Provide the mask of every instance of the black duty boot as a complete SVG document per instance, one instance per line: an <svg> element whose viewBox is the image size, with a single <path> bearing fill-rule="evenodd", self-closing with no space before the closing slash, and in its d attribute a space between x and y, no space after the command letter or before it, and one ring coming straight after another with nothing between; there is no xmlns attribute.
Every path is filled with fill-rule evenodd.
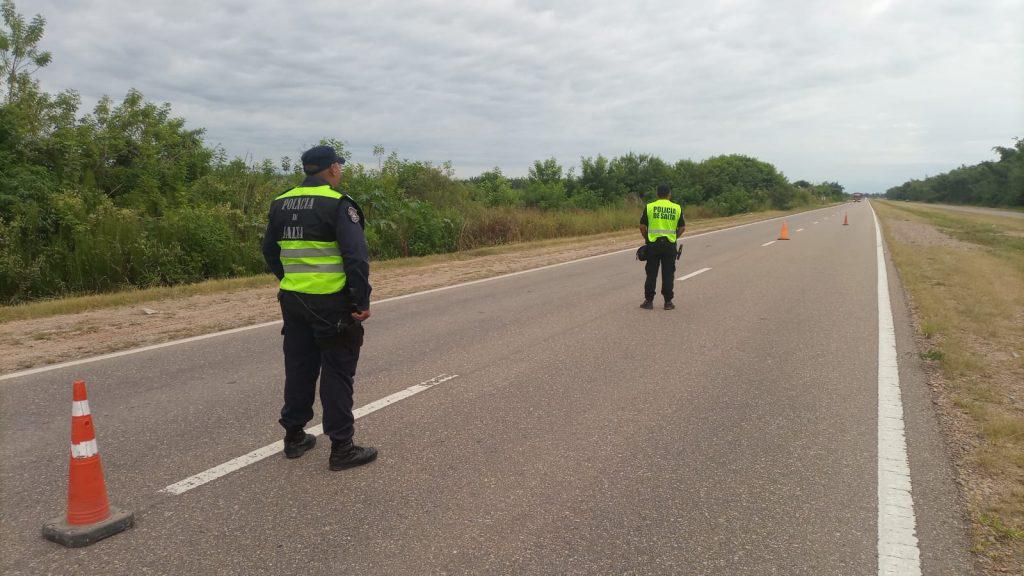
<svg viewBox="0 0 1024 576"><path fill-rule="evenodd" d="M311 449L315 446L316 440L315 436L308 434L300 427L287 430L284 440L284 453L287 458L292 459L300 457L307 451Z"/></svg>
<svg viewBox="0 0 1024 576"><path fill-rule="evenodd" d="M358 446L350 442L344 443L333 441L329 464L330 470L337 471L360 466L372 462L377 458L378 452L375 448Z"/></svg>
<svg viewBox="0 0 1024 576"><path fill-rule="evenodd" d="M648 299L645 299L643 303L639 307L646 310L652 310L653 308L653 301Z"/></svg>
<svg viewBox="0 0 1024 576"><path fill-rule="evenodd" d="M667 310L674 310L675 306L671 300L666 300L664 305L664 309Z"/></svg>

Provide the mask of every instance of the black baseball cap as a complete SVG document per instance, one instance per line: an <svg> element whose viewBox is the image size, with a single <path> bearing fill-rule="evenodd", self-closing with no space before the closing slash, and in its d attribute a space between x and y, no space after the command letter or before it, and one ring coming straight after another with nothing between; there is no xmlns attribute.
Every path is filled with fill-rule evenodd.
<svg viewBox="0 0 1024 576"><path fill-rule="evenodd" d="M312 148L303 153L301 157L304 172L308 175L320 172L328 168L334 163L345 164L345 159L338 155L333 147L325 145L320 145Z"/></svg>

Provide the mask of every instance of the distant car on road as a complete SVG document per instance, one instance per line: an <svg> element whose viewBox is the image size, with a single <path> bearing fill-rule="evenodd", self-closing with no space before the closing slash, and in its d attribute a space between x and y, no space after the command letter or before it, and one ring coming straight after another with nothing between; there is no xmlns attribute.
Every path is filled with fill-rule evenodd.
<svg viewBox="0 0 1024 576"><path fill-rule="evenodd" d="M853 201L855 202L859 202L863 199L863 194L861 193L854 193L853 196Z"/></svg>

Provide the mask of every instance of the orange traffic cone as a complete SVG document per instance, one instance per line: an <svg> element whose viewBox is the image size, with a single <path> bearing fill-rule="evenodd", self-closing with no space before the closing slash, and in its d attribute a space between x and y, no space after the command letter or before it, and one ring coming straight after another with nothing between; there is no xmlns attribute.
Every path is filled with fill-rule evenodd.
<svg viewBox="0 0 1024 576"><path fill-rule="evenodd" d="M848 225L848 214L845 214L844 212L844 219L843 226Z"/></svg>
<svg viewBox="0 0 1024 576"><path fill-rule="evenodd" d="M99 455L84 381L79 380L73 383L72 421L67 510L66 516L52 520L43 526L43 534L46 538L69 547L83 547L133 526L133 513L110 507Z"/></svg>
<svg viewBox="0 0 1024 576"><path fill-rule="evenodd" d="M780 236L777 240L789 240L788 224L785 220L782 225Z"/></svg>

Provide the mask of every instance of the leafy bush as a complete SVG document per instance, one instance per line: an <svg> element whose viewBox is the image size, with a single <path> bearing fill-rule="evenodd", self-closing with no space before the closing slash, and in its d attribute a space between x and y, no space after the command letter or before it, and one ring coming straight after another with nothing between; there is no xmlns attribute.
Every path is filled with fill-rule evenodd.
<svg viewBox="0 0 1024 576"><path fill-rule="evenodd" d="M753 211L756 205L754 196L748 193L740 187L735 185L729 187L716 195L706 204L713 213L719 216L726 216Z"/></svg>
<svg viewBox="0 0 1024 576"><path fill-rule="evenodd" d="M530 181L526 187L522 195L522 201L525 206L538 208L544 210L552 210L560 208L567 203L565 184L560 181L549 182L535 181Z"/></svg>
<svg viewBox="0 0 1024 576"><path fill-rule="evenodd" d="M103 96L89 113L80 113L81 100L75 91L46 94L25 70L0 83L7 92L0 108L0 301L8 303L69 294L188 282L265 272L260 247L270 200L302 181L300 164L287 156L278 161L230 159L222 148L206 146L202 129L188 128L184 119L172 116L170 105L149 102L133 88L119 101ZM669 183L677 200L686 204L687 214L731 214L768 207L785 208L842 193L842 186L832 183L794 187L772 165L741 155L718 156L699 162L681 160L672 165L653 155L630 152L620 157L582 157L579 175L550 158L533 162L526 177L508 178L498 167L468 180L455 179L452 165L407 160L375 146L376 167L354 164L345 169L341 186L364 208L368 246L374 259L414 256L528 240L581 235L635 227L643 202L652 199L658 184ZM18 41L34 51L42 33L42 19L36 34ZM1024 174L1015 167L1005 173L1010 182L1021 182ZM343 142L326 138L319 143L331 145L347 156ZM1001 182L998 169L985 182ZM49 53L36 66L49 64Z"/></svg>
<svg viewBox="0 0 1024 576"><path fill-rule="evenodd" d="M974 204L992 206L1024 206L1024 139L1016 138L1014 147L996 147L992 149L1000 156L996 162L987 161L971 166L965 166L922 180L912 180L888 190L886 196L891 199L958 204Z"/></svg>

